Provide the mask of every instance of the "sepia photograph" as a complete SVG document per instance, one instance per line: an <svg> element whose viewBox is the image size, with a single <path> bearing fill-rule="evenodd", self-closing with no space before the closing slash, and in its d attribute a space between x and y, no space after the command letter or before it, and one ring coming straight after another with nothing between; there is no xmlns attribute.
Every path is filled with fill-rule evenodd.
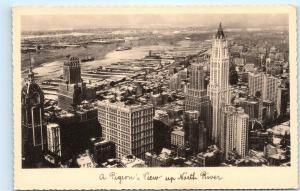
<svg viewBox="0 0 300 191"><path fill-rule="evenodd" d="M298 85L291 81L291 64L295 69L296 63L291 58L290 39L292 21L288 12L229 13L213 12L170 13L166 12L138 12L122 13L114 12L102 14L98 12L58 14L47 12L38 14L19 14L18 20L19 24L18 47L14 47L19 63L13 62L19 67L15 71L20 78L14 82L14 95L18 94L18 104L14 106L19 114L15 129L19 129L17 147L19 147L15 160L20 166L21 170L98 168L97 172L107 169L129 168L146 169L185 169L189 167L202 169L199 178L223 180L222 177L207 177L203 169L213 169L217 167L232 169L247 167L285 169L297 165L291 158L297 156L297 150L291 146L292 138L296 137L297 130L291 100L291 89ZM192 174L187 177L181 174L179 179L194 179ZM144 179L154 178L149 174L143 174ZM114 179L115 174L110 173L109 178ZM125 178L121 181L131 180L132 176ZM137 174L133 179L140 180ZM98 178L106 179L104 174Z"/></svg>

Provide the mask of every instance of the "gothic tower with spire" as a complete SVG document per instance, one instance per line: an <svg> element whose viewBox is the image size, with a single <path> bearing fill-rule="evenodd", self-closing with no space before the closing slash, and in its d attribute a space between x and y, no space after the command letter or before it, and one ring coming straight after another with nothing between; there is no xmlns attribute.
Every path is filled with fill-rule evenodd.
<svg viewBox="0 0 300 191"><path fill-rule="evenodd" d="M43 92L39 86L35 81L34 74L32 70L31 65L28 73L26 85L22 88L21 99L22 109L21 116L22 122L21 120L22 126L22 151L23 167L33 167L36 161L40 161L43 153L46 148L46 127L43 120L44 114L44 96Z"/></svg>
<svg viewBox="0 0 300 191"><path fill-rule="evenodd" d="M214 143L215 143L222 149L224 145L224 129L222 129L221 114L221 108L225 106L230 104L230 90L231 88L229 84L229 64L228 43L226 37L222 28L222 24L220 23L218 30L212 42L211 54L210 65L210 80L207 91L212 105L212 139Z"/></svg>

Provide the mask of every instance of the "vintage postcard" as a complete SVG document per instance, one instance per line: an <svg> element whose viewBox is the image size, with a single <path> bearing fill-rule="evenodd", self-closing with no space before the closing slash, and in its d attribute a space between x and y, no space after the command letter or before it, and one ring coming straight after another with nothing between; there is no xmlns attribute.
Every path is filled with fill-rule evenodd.
<svg viewBox="0 0 300 191"><path fill-rule="evenodd" d="M13 24L13 46L14 156L14 188L27 190L36 189L281 189L298 187L297 93L296 30L296 8L292 6L176 6L140 6L16 7L12 8Z"/></svg>

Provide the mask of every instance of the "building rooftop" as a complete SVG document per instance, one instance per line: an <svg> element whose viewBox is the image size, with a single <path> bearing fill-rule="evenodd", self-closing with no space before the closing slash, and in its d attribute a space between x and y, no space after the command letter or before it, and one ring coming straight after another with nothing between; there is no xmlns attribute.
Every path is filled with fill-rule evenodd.
<svg viewBox="0 0 300 191"><path fill-rule="evenodd" d="M162 110L155 110L155 114L154 119L160 119L168 116L168 113L166 111Z"/></svg>
<svg viewBox="0 0 300 191"><path fill-rule="evenodd" d="M95 145L98 145L107 143L111 142L108 140L103 138L103 137L99 137L97 138L93 138L89 139L93 142L94 142Z"/></svg>
<svg viewBox="0 0 300 191"><path fill-rule="evenodd" d="M127 155L129 156L125 156L121 158L121 161L122 165L123 165L128 168L139 167L145 167L146 165L145 166L145 161L143 161L143 160L136 157L132 155Z"/></svg>
<svg viewBox="0 0 300 191"><path fill-rule="evenodd" d="M140 102L135 101L130 103L126 103L123 101L114 101L105 100L101 101L98 101L97 104L99 106L108 106L109 104L109 107L115 107L116 109L119 108L119 109L121 108L131 110L133 110L138 109L136 110L143 108L149 108L153 107L153 105L149 103L145 104Z"/></svg>
<svg viewBox="0 0 300 191"><path fill-rule="evenodd" d="M283 123L279 125L277 125L271 128L267 129L267 131L273 133L275 135L283 135L288 134L289 136L290 132L290 127L288 123L286 122L284 123Z"/></svg>
<svg viewBox="0 0 300 191"><path fill-rule="evenodd" d="M47 124L47 126L48 129L55 128L59 128L59 124L55 123L51 123Z"/></svg>
<svg viewBox="0 0 300 191"><path fill-rule="evenodd" d="M175 134L180 136L184 136L184 131L176 130L175 130L170 133Z"/></svg>
<svg viewBox="0 0 300 191"><path fill-rule="evenodd" d="M161 94L151 94L151 97L156 98L161 97Z"/></svg>
<svg viewBox="0 0 300 191"><path fill-rule="evenodd" d="M164 154L171 155L172 151L170 149L164 148L163 148L161 152L161 154L166 153Z"/></svg>
<svg viewBox="0 0 300 191"><path fill-rule="evenodd" d="M80 66L80 62L78 57L68 57L70 58L66 61L64 63L65 66L74 66L79 67Z"/></svg>
<svg viewBox="0 0 300 191"><path fill-rule="evenodd" d="M270 158L278 160L285 160L286 158L286 156L278 153L276 154L270 155L269 158Z"/></svg>
<svg viewBox="0 0 300 191"><path fill-rule="evenodd" d="M97 166L95 162L93 160L90 154L86 153L79 155L79 159L78 157L76 161L79 166L79 167L88 168L95 168Z"/></svg>
<svg viewBox="0 0 300 191"><path fill-rule="evenodd" d="M73 114L68 112L64 112L60 114L60 117L63 118L70 118L76 116Z"/></svg>

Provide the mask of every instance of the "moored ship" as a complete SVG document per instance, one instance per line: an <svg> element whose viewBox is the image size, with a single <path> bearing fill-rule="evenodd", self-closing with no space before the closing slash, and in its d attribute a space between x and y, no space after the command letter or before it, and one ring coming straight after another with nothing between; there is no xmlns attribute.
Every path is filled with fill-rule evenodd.
<svg viewBox="0 0 300 191"><path fill-rule="evenodd" d="M81 62L87 62L94 61L94 57L90 56L86 56L86 57L81 59Z"/></svg>
<svg viewBox="0 0 300 191"><path fill-rule="evenodd" d="M121 51L128 50L132 49L132 47L126 46L122 47L119 47L115 50L117 51Z"/></svg>

